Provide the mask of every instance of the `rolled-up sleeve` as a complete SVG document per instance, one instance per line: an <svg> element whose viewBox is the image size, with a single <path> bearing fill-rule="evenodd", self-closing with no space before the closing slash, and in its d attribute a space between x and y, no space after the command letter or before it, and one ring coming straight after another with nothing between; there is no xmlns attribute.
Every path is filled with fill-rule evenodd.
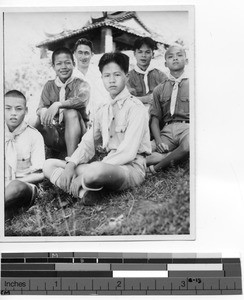
<svg viewBox="0 0 244 300"><path fill-rule="evenodd" d="M134 160L137 154L143 138L146 130L146 126L148 126L148 113L143 105L137 105L132 107L129 113L128 120L128 125L126 129L124 138L115 152L107 156L103 160L103 162L115 165L123 165L128 163Z"/></svg>
<svg viewBox="0 0 244 300"><path fill-rule="evenodd" d="M32 139L31 156L31 164L30 171L31 173L34 172L38 170L42 170L44 162L45 162L45 154L44 141L42 136L38 131L34 131L32 135Z"/></svg>
<svg viewBox="0 0 244 300"><path fill-rule="evenodd" d="M76 165L89 162L89 161L95 154L95 142L101 137L101 133L98 121L96 119L92 127L86 132L82 138L81 142L79 143L78 147L72 155L71 157L67 157L65 161L72 162Z"/></svg>
<svg viewBox="0 0 244 300"><path fill-rule="evenodd" d="M50 101L51 95L51 84L49 80L44 86L42 91L41 96L37 110L37 115L40 115L40 112L42 108L47 108L53 103Z"/></svg>

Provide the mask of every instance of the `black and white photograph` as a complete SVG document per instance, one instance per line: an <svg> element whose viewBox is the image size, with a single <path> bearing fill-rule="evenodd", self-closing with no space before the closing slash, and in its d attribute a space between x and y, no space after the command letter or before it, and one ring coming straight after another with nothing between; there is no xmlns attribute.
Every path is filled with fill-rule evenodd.
<svg viewBox="0 0 244 300"><path fill-rule="evenodd" d="M80 240L193 240L195 236L195 152L194 137L195 131L194 54L194 6L178 6L139 7L131 9L123 7L97 7L73 9L5 8L2 12L3 99L4 138L4 194L2 239L8 241L21 240L25 241Z"/></svg>

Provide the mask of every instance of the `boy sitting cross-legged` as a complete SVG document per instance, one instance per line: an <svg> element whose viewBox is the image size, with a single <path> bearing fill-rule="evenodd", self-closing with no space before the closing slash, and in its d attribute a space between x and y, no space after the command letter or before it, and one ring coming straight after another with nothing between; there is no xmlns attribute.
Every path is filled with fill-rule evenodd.
<svg viewBox="0 0 244 300"><path fill-rule="evenodd" d="M146 164L146 155L151 154L151 147L149 135L148 118L148 113L141 101L131 95L126 87L126 75L128 71L129 63L129 58L124 54L117 52L113 53L105 53L101 58L99 62L99 68L102 74L102 78L104 85L110 96L109 103L103 105L96 113L94 123L92 127L83 137L78 147L71 157L66 158L66 161L54 159L48 159L44 166L44 174L50 181L75 197L83 198L83 204L89 204L98 197L97 191L105 187L112 190L123 190L141 184L145 178ZM102 161L89 163L95 152L95 148L97 143L101 138L103 146L108 152L107 156Z"/></svg>
<svg viewBox="0 0 244 300"><path fill-rule="evenodd" d="M19 208L24 207L26 208L32 205L36 196L37 190L36 186L32 183L37 183L43 180L44 176L42 172L42 168L45 160L44 143L42 136L36 129L27 124L24 120L27 110L25 96L20 92L16 90L11 90L5 94L5 219L10 218Z"/></svg>
<svg viewBox="0 0 244 300"><path fill-rule="evenodd" d="M185 51L181 45L173 45L168 48L165 54L165 66L169 68L170 72L169 79L157 86L153 93L153 104L151 112L152 119L151 124L151 129L154 139L152 142L152 146L153 154L147 157L148 173L155 173L167 167L173 162L177 162L186 158L189 156L189 81L188 77L185 73L185 67L188 62Z"/></svg>

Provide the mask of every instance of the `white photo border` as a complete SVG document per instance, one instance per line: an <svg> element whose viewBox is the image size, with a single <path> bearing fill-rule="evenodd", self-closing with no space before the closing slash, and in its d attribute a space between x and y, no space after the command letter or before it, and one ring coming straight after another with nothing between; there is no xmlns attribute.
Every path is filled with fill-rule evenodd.
<svg viewBox="0 0 244 300"><path fill-rule="evenodd" d="M124 11L187 11L189 16L188 20L189 36L189 59L190 63L189 72L189 78L191 79L190 88L190 100L191 98L190 105L191 124L190 131L190 234L184 235L166 235L120 236L77 236L73 237L67 236L51 236L5 236L4 231L4 155L1 155L0 162L0 169L2 181L0 192L2 196L1 207L0 241L9 242L53 242L62 241L66 242L75 241L79 242L84 241L158 241L165 240L169 241L176 240L195 240L196 236L196 165L195 167L196 159L196 145L195 126L196 122L195 109L195 32L194 9L194 5L155 5L151 6L116 6L112 7L104 6L93 6L89 7L85 6L63 7L6 7L0 7L0 43L3 47L0 47L0 92L2 100L0 106L0 128L1 132L4 132L4 112L3 108L4 90L4 55L3 51L4 39L4 13L8 13L12 12L19 13L46 12L50 13L55 12L65 12L69 13L74 12L85 12L110 11L114 9ZM0 149L1 153L4 153L4 133L0 140Z"/></svg>

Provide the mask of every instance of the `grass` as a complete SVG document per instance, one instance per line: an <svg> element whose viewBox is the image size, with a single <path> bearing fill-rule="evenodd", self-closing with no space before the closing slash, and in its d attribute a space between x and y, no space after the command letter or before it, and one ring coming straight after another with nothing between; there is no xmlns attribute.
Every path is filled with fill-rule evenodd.
<svg viewBox="0 0 244 300"><path fill-rule="evenodd" d="M189 234L190 226L189 216L190 210L189 206L190 202L189 173L189 161L177 166L172 167L163 172L161 172L146 179L142 186L122 192L110 192L103 189L100 199L95 206L84 206L81 202L71 197L58 188L54 186L47 180L39 184L39 194L35 201L35 205L26 212L22 212L17 215L11 220L5 223L5 236L103 236L126 235L176 235Z"/></svg>

